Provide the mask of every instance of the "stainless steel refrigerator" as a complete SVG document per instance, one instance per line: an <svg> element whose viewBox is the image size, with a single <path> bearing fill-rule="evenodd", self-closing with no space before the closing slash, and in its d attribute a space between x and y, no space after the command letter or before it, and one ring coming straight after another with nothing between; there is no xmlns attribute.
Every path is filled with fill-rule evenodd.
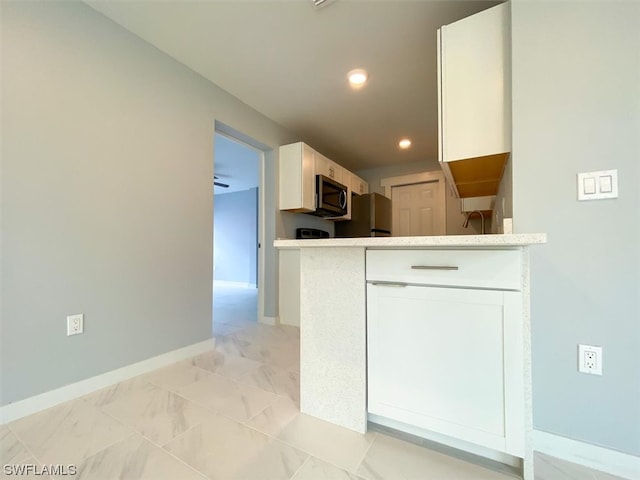
<svg viewBox="0 0 640 480"><path fill-rule="evenodd" d="M391 236L392 219L391 200L383 195L376 193L352 196L352 208L351 212L352 218L350 221L335 222L335 237L358 237L381 236Z"/></svg>

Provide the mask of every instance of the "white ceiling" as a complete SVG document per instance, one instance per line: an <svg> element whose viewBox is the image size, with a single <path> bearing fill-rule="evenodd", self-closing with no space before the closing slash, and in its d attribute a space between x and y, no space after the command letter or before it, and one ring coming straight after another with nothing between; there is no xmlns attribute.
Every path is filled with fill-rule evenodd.
<svg viewBox="0 0 640 480"><path fill-rule="evenodd" d="M322 8L313 7L310 0L221 0L125 1L85 0L89 5L291 131L320 152L352 170L416 161L436 162L437 153L436 29L441 26L499 3L498 1L418 0L337 0ZM346 73L352 68L365 68L371 76L367 86L359 91L350 90L346 81ZM399 151L397 143L401 136L409 136L414 143L409 151Z"/></svg>

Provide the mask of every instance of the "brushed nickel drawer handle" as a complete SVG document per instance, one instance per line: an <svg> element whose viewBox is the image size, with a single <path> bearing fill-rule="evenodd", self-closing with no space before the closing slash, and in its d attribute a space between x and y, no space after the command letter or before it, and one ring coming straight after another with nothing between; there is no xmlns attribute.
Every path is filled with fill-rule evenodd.
<svg viewBox="0 0 640 480"><path fill-rule="evenodd" d="M402 287L407 287L408 285L407 283L397 282L375 281L371 281L373 282L368 282L372 285L378 286L397 287L401 288Z"/></svg>
<svg viewBox="0 0 640 480"><path fill-rule="evenodd" d="M433 265L435 266L429 265L414 265L410 267L412 268L410 269L420 270L457 270L460 268L457 266L441 266Z"/></svg>

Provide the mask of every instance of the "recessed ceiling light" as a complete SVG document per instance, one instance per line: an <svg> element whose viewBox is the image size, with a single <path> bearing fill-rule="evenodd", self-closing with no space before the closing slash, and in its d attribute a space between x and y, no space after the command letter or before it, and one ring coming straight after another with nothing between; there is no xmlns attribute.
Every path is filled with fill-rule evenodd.
<svg viewBox="0 0 640 480"><path fill-rule="evenodd" d="M361 88L366 82L368 78L368 75L366 71L362 69L354 69L349 72L347 76L350 84L352 88Z"/></svg>
<svg viewBox="0 0 640 480"><path fill-rule="evenodd" d="M398 146L402 149L407 149L411 146L411 142L408 138L404 138L400 140Z"/></svg>

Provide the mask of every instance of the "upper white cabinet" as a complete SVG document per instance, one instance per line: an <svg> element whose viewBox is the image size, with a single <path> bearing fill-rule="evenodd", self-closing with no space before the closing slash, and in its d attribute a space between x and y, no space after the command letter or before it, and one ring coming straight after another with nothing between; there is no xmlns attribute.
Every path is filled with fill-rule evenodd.
<svg viewBox="0 0 640 480"><path fill-rule="evenodd" d="M362 195L368 193L368 183L361 178L355 175L356 174L351 174L351 190L353 194Z"/></svg>
<svg viewBox="0 0 640 480"><path fill-rule="evenodd" d="M306 144L300 142L292 144L281 146L279 150L279 209L300 212L308 212L316 210L315 185L315 159L318 154Z"/></svg>
<svg viewBox="0 0 640 480"><path fill-rule="evenodd" d="M351 220L351 192L358 193L368 193L368 185L363 180L302 142L295 143L281 146L279 152L279 206L280 210L305 213L316 211L316 175L324 175L346 186L348 190L347 203L347 214L341 217L325 218L329 220Z"/></svg>
<svg viewBox="0 0 640 480"><path fill-rule="evenodd" d="M332 179L347 186L348 186L343 177L343 167L342 167L326 157L320 154L316 153L316 174L320 174Z"/></svg>
<svg viewBox="0 0 640 480"><path fill-rule="evenodd" d="M510 56L510 3L504 3L440 28L438 32L438 53L439 159L446 174L460 197L471 197L495 194L511 149Z"/></svg>

